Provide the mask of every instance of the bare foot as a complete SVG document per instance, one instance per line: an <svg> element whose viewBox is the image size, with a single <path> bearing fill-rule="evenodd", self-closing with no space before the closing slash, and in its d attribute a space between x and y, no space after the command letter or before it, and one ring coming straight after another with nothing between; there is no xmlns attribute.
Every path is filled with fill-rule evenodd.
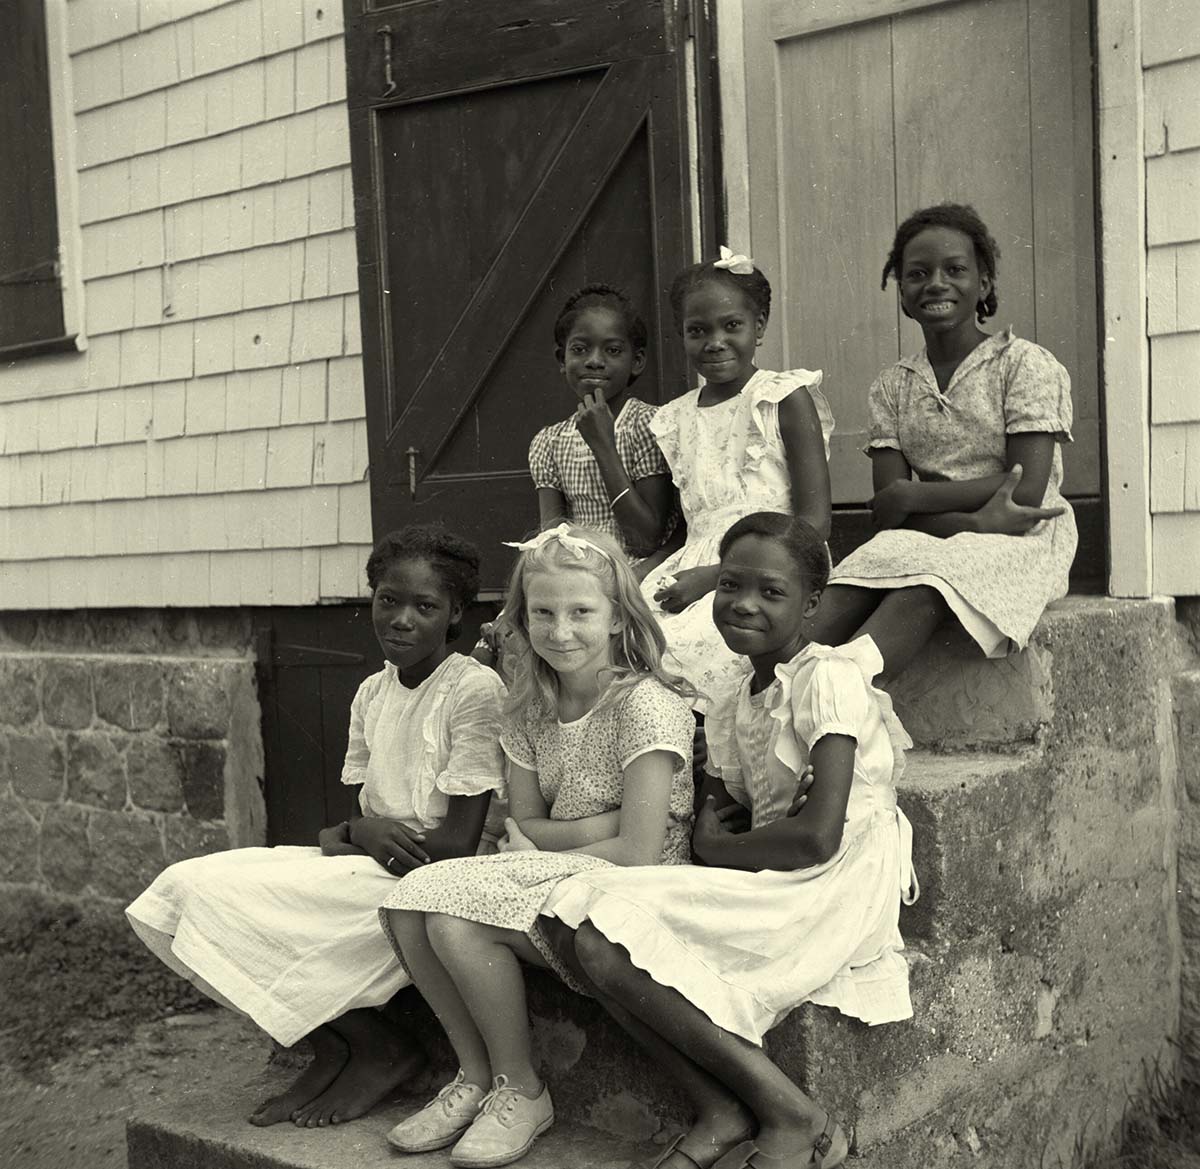
<svg viewBox="0 0 1200 1169"><path fill-rule="evenodd" d="M720 1106L698 1115L692 1127L666 1159L660 1162L662 1169L694 1169L711 1165L741 1142L750 1138L753 1133L753 1118L749 1111L739 1106L723 1102Z"/></svg>
<svg viewBox="0 0 1200 1169"><path fill-rule="evenodd" d="M297 1111L293 1118L296 1126L317 1127L346 1122L360 1117L389 1095L402 1083L416 1075L426 1064L425 1052L413 1047L395 1048L381 1036L381 1042L366 1051L352 1045L348 1062L328 1088Z"/></svg>
<svg viewBox="0 0 1200 1169"><path fill-rule="evenodd" d="M250 1123L260 1126L269 1126L292 1118L294 1112L314 1099L328 1088L348 1062L350 1053L349 1045L328 1027L321 1026L308 1036L314 1050L314 1057L311 1063L286 1091L262 1102L249 1117Z"/></svg>

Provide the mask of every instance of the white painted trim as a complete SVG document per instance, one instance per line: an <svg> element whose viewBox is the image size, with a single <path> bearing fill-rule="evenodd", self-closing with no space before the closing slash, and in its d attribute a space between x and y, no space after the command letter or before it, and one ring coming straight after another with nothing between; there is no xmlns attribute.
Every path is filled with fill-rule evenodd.
<svg viewBox="0 0 1200 1169"><path fill-rule="evenodd" d="M75 128L71 62L68 49L66 0L46 0L45 7L48 75L54 164L63 314L65 335L74 335L77 351L87 350L82 277L82 239L78 211L78 183L75 152Z"/></svg>
<svg viewBox="0 0 1200 1169"><path fill-rule="evenodd" d="M1122 597L1148 597L1153 591L1152 533L1150 507L1149 361L1146 312L1146 245L1143 80L1141 34L1141 0L1097 0L1098 160L1100 220L1100 290L1103 307L1102 421L1105 435L1109 529L1109 595Z"/></svg>
<svg viewBox="0 0 1200 1169"><path fill-rule="evenodd" d="M751 246L751 229L747 106L743 20L743 0L716 0L718 48L718 82L720 98L722 163L728 239L724 241L738 251L746 252Z"/></svg>

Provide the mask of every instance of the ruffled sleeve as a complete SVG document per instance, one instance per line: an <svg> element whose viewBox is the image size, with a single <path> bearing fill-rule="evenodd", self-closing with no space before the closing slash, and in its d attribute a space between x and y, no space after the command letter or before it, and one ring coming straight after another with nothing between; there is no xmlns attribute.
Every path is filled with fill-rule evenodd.
<svg viewBox="0 0 1200 1169"><path fill-rule="evenodd" d="M693 405L699 392L691 391L682 396L662 405L649 422L649 429L671 470L678 476L681 466L679 433L680 411Z"/></svg>
<svg viewBox="0 0 1200 1169"><path fill-rule="evenodd" d="M367 740L366 719L368 708L387 676L387 669L365 679L360 685L352 702L347 749L340 778L342 783L348 785L362 785L366 783L371 753Z"/></svg>
<svg viewBox="0 0 1200 1169"><path fill-rule="evenodd" d="M681 763L690 763L695 729L695 719L688 702L652 677L634 686L620 699L616 712L617 756L619 765L624 768L641 755L657 750L664 750L678 757Z"/></svg>
<svg viewBox="0 0 1200 1169"><path fill-rule="evenodd" d="M545 427L536 434L530 446L528 456L530 471L536 488L548 487L562 491L561 477L553 457L551 427Z"/></svg>
<svg viewBox="0 0 1200 1169"><path fill-rule="evenodd" d="M883 667L882 658L872 638L865 636L837 648L811 644L803 653L775 670L781 684L779 697L770 715L781 723L774 750L781 762L793 772L799 772L811 747L825 735L840 734L860 740L876 710L893 749L893 784L903 775L905 752L913 745L894 711L890 696L871 684ZM795 686L797 674L813 657L817 659L805 686Z"/></svg>
<svg viewBox="0 0 1200 1169"><path fill-rule="evenodd" d="M830 440L835 428L834 414L820 387L823 377L822 371L796 369L782 372L761 371L751 388L753 422L760 438L766 442L775 442L779 437L778 404L802 386L809 393L821 425L825 456L828 462L830 451ZM747 448L747 456L754 454Z"/></svg>
<svg viewBox="0 0 1200 1169"><path fill-rule="evenodd" d="M747 680L730 696L708 712L704 726L707 755L706 770L721 780L729 794L748 807L749 801L736 744L736 715Z"/></svg>
<svg viewBox="0 0 1200 1169"><path fill-rule="evenodd" d="M899 411L897 401L895 378L886 376L892 371L885 370L875 379L870 388L868 398L868 442L865 450L868 454L872 449L902 449L899 438Z"/></svg>
<svg viewBox="0 0 1200 1169"><path fill-rule="evenodd" d="M477 795L490 790L505 795L502 752L499 743L502 704L505 696L505 687L495 672L469 658L472 664L458 680L447 698L444 717L450 733L450 752L444 768L435 776L434 785L446 795ZM424 722L427 729L436 721L431 717Z"/></svg>
<svg viewBox="0 0 1200 1169"><path fill-rule="evenodd" d="M1072 442L1071 428L1073 417L1069 376L1066 370L1048 350L1024 339L1014 338L1004 352L1005 366L1004 408L1006 433L1050 433L1060 442Z"/></svg>

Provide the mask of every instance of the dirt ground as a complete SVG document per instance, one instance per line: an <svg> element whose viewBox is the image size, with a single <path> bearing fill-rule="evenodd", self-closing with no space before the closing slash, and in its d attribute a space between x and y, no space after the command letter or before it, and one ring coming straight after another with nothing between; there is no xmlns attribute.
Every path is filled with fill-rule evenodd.
<svg viewBox="0 0 1200 1169"><path fill-rule="evenodd" d="M0 1068L0 1163L8 1169L126 1169L125 1122L137 1100L157 1094L161 1081L179 1079L234 1050L244 1051L246 1043L255 1045L267 1059L268 1043L252 1024L232 1013L216 1009L180 1015L134 1027L125 1042L76 1050L40 1071L35 1079L13 1068Z"/></svg>

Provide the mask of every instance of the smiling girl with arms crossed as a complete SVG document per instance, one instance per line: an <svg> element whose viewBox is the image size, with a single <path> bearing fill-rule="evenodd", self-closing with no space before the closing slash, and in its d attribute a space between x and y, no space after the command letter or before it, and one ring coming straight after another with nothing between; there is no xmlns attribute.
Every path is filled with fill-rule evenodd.
<svg viewBox="0 0 1200 1169"><path fill-rule="evenodd" d="M1077 540L1073 513L1061 494L1061 444L1071 441L1072 408L1068 373L1046 349L1006 332L989 335L977 326L997 312L995 240L970 206L943 203L914 213L899 227L882 275L898 280L902 311L922 327L926 349L883 371L870 389L869 446L875 492L871 505L878 534L836 566L809 633L814 639L836 644L858 635L871 635L884 658L884 680L895 678L950 612L990 658L1023 648L1047 603L1065 594Z"/></svg>

